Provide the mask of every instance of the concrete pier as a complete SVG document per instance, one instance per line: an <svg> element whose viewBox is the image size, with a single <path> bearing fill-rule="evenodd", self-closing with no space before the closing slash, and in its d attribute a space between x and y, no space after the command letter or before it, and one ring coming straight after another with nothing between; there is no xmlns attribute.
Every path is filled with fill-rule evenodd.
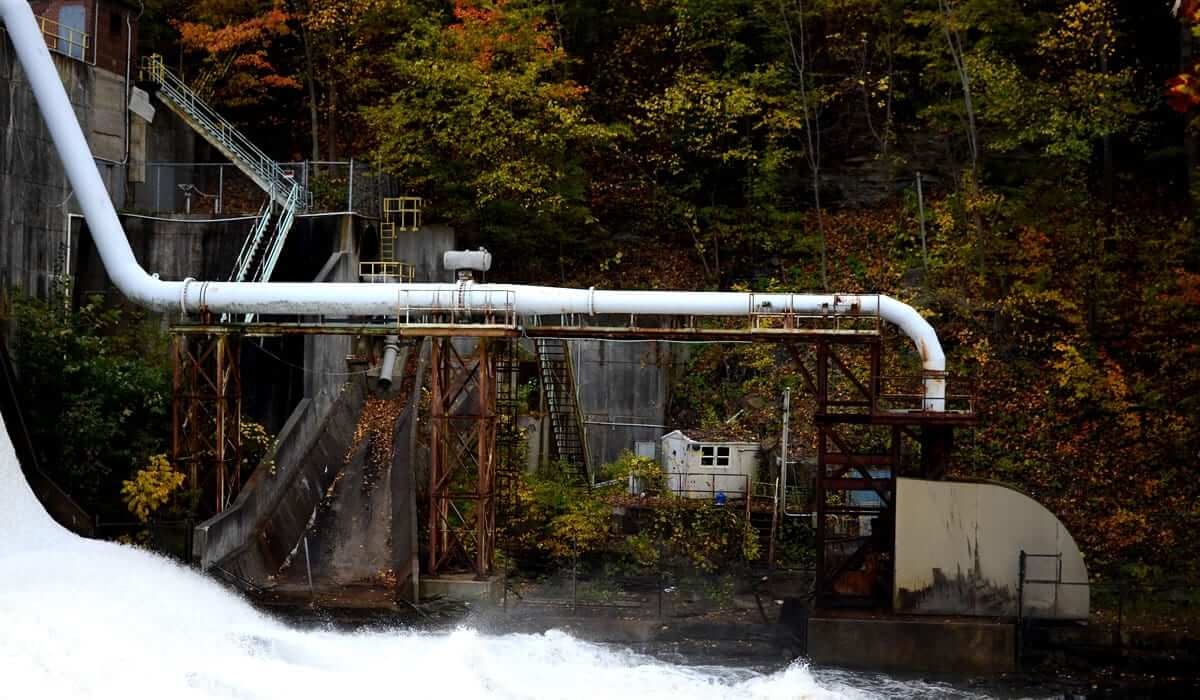
<svg viewBox="0 0 1200 700"><path fill-rule="evenodd" d="M818 614L808 619L808 655L814 664L873 670L967 674L999 674L1015 671L1015 627L1013 623L982 619L957 618L838 616Z"/></svg>
<svg viewBox="0 0 1200 700"><path fill-rule="evenodd" d="M502 603L504 592L504 579L496 574L480 581L470 574L420 577L420 596L422 600L437 596L457 601L474 602L484 602L496 605Z"/></svg>

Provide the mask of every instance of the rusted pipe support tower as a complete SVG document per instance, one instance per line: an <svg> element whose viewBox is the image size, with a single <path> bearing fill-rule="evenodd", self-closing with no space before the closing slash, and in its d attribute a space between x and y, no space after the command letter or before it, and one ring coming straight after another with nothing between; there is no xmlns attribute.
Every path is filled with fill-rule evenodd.
<svg viewBox="0 0 1200 700"><path fill-rule="evenodd" d="M242 391L239 359L240 355L241 334L214 326L211 332L203 335L172 332L173 380L172 415L172 461L187 477L187 488L200 492L202 514L211 515L222 511L231 504L241 487L242 440L241 425Z"/></svg>
<svg viewBox="0 0 1200 700"><path fill-rule="evenodd" d="M953 428L975 422L971 395L948 396L946 410L935 412L921 410L921 393L913 388L914 378L885 377L882 371L882 340L877 334L853 345L821 337L814 342L815 367L811 368L797 344L787 345L802 380L815 399L816 467L813 481L816 557L815 607L890 608L894 564L895 500L897 476L939 479L945 475L951 455ZM857 361L846 354L857 347ZM917 452L921 461L910 459Z"/></svg>
<svg viewBox="0 0 1200 700"><path fill-rule="evenodd" d="M495 537L497 448L496 365L489 338L479 338L473 351L461 354L452 338L432 338L431 368L431 443L428 574L435 575L445 572L456 564L468 566L480 579L492 574Z"/></svg>

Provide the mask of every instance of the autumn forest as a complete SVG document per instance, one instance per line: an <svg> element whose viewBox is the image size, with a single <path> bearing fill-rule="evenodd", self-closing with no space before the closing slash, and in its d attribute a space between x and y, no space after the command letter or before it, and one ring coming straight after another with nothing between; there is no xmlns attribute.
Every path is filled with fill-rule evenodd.
<svg viewBox="0 0 1200 700"><path fill-rule="evenodd" d="M1076 536L1098 575L1200 575L1200 478L1200 243L1193 214L1200 199L1197 141L1200 136L1200 3L1190 0L414 0L148 0L142 22L142 53L158 52L187 79L212 79L214 104L279 159L362 160L397 177L407 193L426 198L428 219L453 225L466 245L485 245L497 256L495 279L617 288L738 289L888 293L921 308L942 335L952 369L979 397L980 426L960 444L960 471L1017 485L1051 508ZM761 349L701 350L692 356L689 377L714 389L702 407L685 388L673 402L677 419L698 424L727 419L756 392L774 403L780 383L795 382L786 362ZM761 434L779 420L769 408L742 412L740 428Z"/></svg>

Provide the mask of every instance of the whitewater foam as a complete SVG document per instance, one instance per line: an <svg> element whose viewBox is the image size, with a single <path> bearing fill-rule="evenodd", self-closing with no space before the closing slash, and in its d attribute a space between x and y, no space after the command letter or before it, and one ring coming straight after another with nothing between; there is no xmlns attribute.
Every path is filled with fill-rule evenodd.
<svg viewBox="0 0 1200 700"><path fill-rule="evenodd" d="M55 524L33 496L20 471L8 433L0 429L0 679L0 698L228 698L266 700L274 698L416 696L462 699L637 698L706 698L772 699L870 697L878 695L832 679L822 683L801 663L769 676L741 669L671 665L634 653L586 643L556 631L538 635L489 636L467 629L442 634L408 631L346 633L294 629L263 614L212 581L161 556L127 546L79 538Z"/></svg>

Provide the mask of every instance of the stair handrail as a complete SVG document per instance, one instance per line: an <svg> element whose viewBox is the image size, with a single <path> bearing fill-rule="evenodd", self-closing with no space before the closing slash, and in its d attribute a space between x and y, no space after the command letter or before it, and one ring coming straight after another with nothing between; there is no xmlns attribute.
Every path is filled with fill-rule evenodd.
<svg viewBox="0 0 1200 700"><path fill-rule="evenodd" d="M279 163L256 146L231 123L212 108L180 78L166 68L161 55L153 54L143 58L142 76L160 85L160 94L164 94L173 102L199 121L219 141L258 174L262 179L275 184L279 193L285 192L293 184L297 184L293 177L288 176Z"/></svg>
<svg viewBox="0 0 1200 700"><path fill-rule="evenodd" d="M588 448L586 425L582 412L582 405L580 399L578 382L577 382L569 342L562 340L567 375L570 385L571 415L576 424L579 436L579 440L585 476L590 486L593 479L592 471L590 467L590 454Z"/></svg>
<svg viewBox="0 0 1200 700"><path fill-rule="evenodd" d="M230 276L229 281L238 282L245 281L256 250L269 224L271 211L273 204L272 200L269 196L260 211L255 225L246 239L243 245Z"/></svg>
<svg viewBox="0 0 1200 700"><path fill-rule="evenodd" d="M564 427L557 423L562 420L561 411L557 410L561 403L559 382L550 368L547 352L553 342L560 342L545 338L539 338L535 341L538 350L539 376L542 386L542 392L546 405L555 446L560 458L564 455Z"/></svg>
<svg viewBox="0 0 1200 700"><path fill-rule="evenodd" d="M269 280L279 256L295 216L299 201L301 188L299 183L293 183L268 245L263 263L259 268L254 281L265 282Z"/></svg>

